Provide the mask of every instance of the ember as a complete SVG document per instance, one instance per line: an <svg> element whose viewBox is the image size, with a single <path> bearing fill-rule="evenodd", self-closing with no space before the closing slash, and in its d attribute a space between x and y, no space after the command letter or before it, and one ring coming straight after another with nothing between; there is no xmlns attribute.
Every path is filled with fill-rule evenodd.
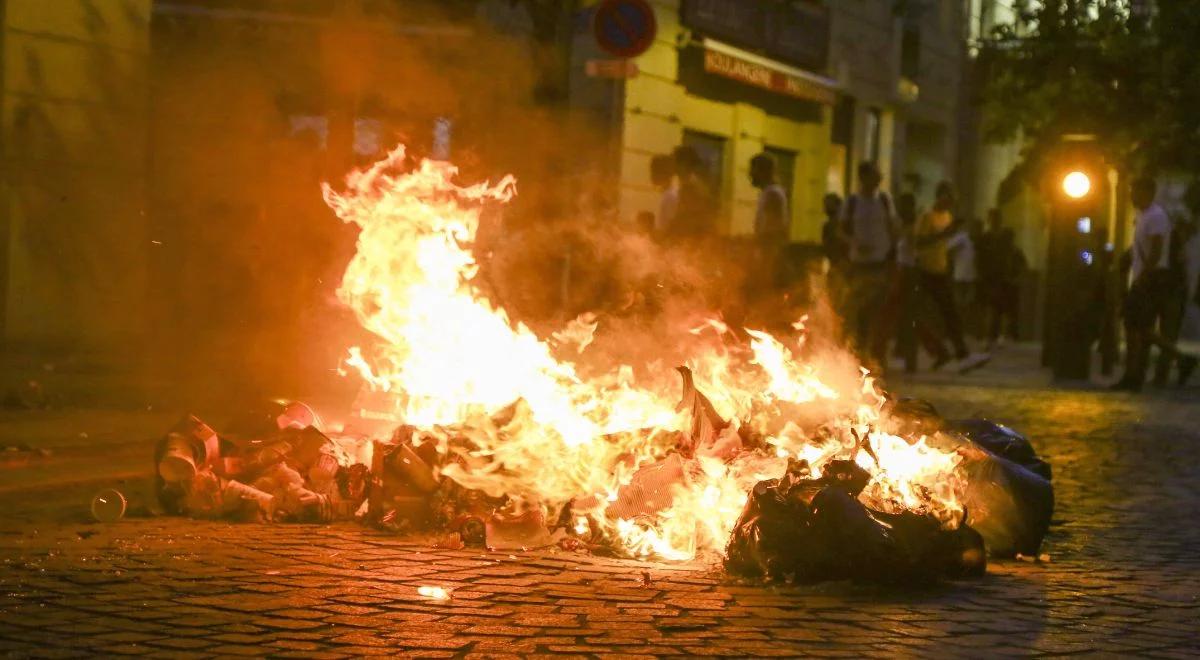
<svg viewBox="0 0 1200 660"><path fill-rule="evenodd" d="M324 434L312 409L292 403L270 412L252 433L221 435L191 417L165 437L159 449L160 490L170 510L201 516L240 515L275 520L327 520L363 514L388 529L440 529L446 544L511 549L547 546L677 560L724 555L730 571L807 579L858 577L875 580L919 579L982 573L985 541L994 551L1035 553L1049 515L1006 517L989 503L1008 497L1010 513L1046 503L1041 490L1030 498L1018 466L968 428L960 435L931 412L891 405L849 353L811 341L802 321L788 337L747 329L748 343L719 320L708 319L677 339L690 355L684 365L595 365L588 351L604 319L584 317L545 340L511 319L478 288L472 244L484 206L504 203L514 195L514 180L459 186L452 165L427 160L410 167L400 147L382 161L347 178L344 192L325 187L325 200L341 219L360 228L357 253L348 265L338 295L378 342L350 349L346 362L388 405L372 417L390 420L395 430L385 439ZM990 485L986 493L968 483L974 474ZM1008 476L1002 484L979 469Z"/></svg>

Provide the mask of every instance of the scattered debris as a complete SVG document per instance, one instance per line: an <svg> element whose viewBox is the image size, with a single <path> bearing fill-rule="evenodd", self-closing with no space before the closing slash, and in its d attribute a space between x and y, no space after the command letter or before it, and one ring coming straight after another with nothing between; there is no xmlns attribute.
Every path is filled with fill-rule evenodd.
<svg viewBox="0 0 1200 660"><path fill-rule="evenodd" d="M156 493L166 512L204 518L253 519L271 521L325 522L353 517L366 499L370 473L364 465L355 463L343 466L336 456L335 444L312 424L319 420L304 404L276 403L263 412L249 414L230 424L231 432L222 436L196 417L186 416L161 439L156 448Z"/></svg>

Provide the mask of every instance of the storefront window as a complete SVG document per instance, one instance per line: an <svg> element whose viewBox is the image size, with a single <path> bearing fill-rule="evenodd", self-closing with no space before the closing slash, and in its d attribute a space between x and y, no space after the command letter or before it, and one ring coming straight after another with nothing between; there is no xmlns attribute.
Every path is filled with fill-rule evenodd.
<svg viewBox="0 0 1200 660"><path fill-rule="evenodd" d="M776 165L776 177L778 182L784 189L788 199L790 208L794 196L795 174L796 153L793 151L770 147L766 147L763 151L772 157Z"/></svg>
<svg viewBox="0 0 1200 660"><path fill-rule="evenodd" d="M693 148L704 162L708 179L712 190L719 193L723 188L725 155L727 139L721 137L685 129L682 144Z"/></svg>

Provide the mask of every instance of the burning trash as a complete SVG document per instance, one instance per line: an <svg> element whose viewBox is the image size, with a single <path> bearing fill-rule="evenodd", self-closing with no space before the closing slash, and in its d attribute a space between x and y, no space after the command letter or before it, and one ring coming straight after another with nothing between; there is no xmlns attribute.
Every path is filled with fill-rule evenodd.
<svg viewBox="0 0 1200 660"><path fill-rule="evenodd" d="M983 538L962 521L949 530L933 515L904 511L889 513L870 508L858 499L871 476L853 461L830 461L822 477L816 478L811 467L803 460L790 463L785 476L756 484L727 548L725 566L731 573L780 579L791 577L803 582L837 579L851 579L875 582L922 582L944 577L980 576L985 572L986 562Z"/></svg>
<svg viewBox="0 0 1200 660"><path fill-rule="evenodd" d="M299 404L279 404L271 426L252 424L255 435L220 434L194 416L185 417L159 441L156 451L156 494L166 512L202 518L226 518L250 520L321 522L351 518L366 499L368 471L363 465L339 459L337 445L313 425L297 428L299 423L315 423L315 418L294 419L287 411Z"/></svg>
<svg viewBox="0 0 1200 660"><path fill-rule="evenodd" d="M460 187L452 165L427 160L411 167L401 147L371 168L350 174L344 192L325 187L325 199L339 218L360 228L357 249L337 294L377 342L348 350L344 371L361 377L373 400L372 421L388 430L370 437L324 431L321 418L303 404L281 404L217 431L189 416L164 437L155 455L160 498L169 512L195 516L312 522L361 518L389 530L438 532L440 547L484 547L505 551L546 546L672 560L722 556L729 572L808 581L846 578L882 582L908 582L981 574L990 555L1037 554L1054 503L1048 470L1020 435L984 422L947 423L921 403L889 401L848 352L810 337L801 321L787 337L747 329L743 335L714 318L698 317L670 348L686 355L679 363L621 364L596 348L604 319L588 315L544 339L494 305L475 280L479 267L471 248L484 206L505 204L515 192L513 179Z"/></svg>

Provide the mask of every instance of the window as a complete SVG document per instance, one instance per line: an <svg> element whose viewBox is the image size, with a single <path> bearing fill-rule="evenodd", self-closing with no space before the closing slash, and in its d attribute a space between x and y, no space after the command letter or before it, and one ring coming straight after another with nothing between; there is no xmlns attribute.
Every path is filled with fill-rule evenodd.
<svg viewBox="0 0 1200 660"><path fill-rule="evenodd" d="M721 137L689 130L684 130L682 144L693 148L704 163L711 190L719 195L723 188L726 139Z"/></svg>
<svg viewBox="0 0 1200 660"><path fill-rule="evenodd" d="M764 152L772 157L776 166L776 179L783 188L789 202L789 208L792 208L793 192L795 181L795 171L796 153L792 151L770 147L765 147Z"/></svg>

